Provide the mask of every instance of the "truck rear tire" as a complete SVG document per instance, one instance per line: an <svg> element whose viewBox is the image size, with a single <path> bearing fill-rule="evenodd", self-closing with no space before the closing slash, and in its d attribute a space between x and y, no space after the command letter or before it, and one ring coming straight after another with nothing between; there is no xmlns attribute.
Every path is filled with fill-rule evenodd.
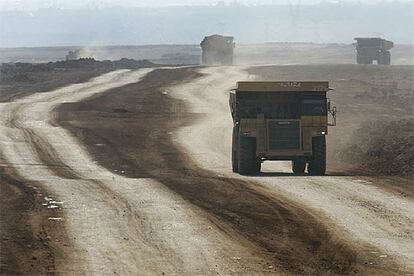
<svg viewBox="0 0 414 276"><path fill-rule="evenodd" d="M372 59L357 55L357 64L372 64L373 60Z"/></svg>
<svg viewBox="0 0 414 276"><path fill-rule="evenodd" d="M237 125L233 126L232 141L232 171L236 173L238 173L238 149L239 131L239 127L240 126Z"/></svg>
<svg viewBox="0 0 414 276"><path fill-rule="evenodd" d="M238 172L243 175L246 175L254 173L257 171L257 162L255 154L256 149L255 148L255 138L247 137L242 137L239 133L239 137L238 160Z"/></svg>
<svg viewBox="0 0 414 276"><path fill-rule="evenodd" d="M293 160L292 163L292 170L294 174L303 174L305 170L306 164L306 162L299 160Z"/></svg>
<svg viewBox="0 0 414 276"><path fill-rule="evenodd" d="M381 51L378 56L378 64L386 65L390 65L391 57L391 55L389 51Z"/></svg>
<svg viewBox="0 0 414 276"><path fill-rule="evenodd" d="M391 59L391 55L389 51L384 51L383 54L383 62L382 64L386 65L390 65Z"/></svg>
<svg viewBox="0 0 414 276"><path fill-rule="evenodd" d="M358 55L357 56L357 64L364 64L364 62L363 58Z"/></svg>
<svg viewBox="0 0 414 276"><path fill-rule="evenodd" d="M261 166L262 162L259 160L257 160L255 165L253 173L258 174L259 174L261 170Z"/></svg>
<svg viewBox="0 0 414 276"><path fill-rule="evenodd" d="M312 147L313 155L308 167L308 170L311 175L324 175L326 171L326 141L325 136L317 136L312 139Z"/></svg>

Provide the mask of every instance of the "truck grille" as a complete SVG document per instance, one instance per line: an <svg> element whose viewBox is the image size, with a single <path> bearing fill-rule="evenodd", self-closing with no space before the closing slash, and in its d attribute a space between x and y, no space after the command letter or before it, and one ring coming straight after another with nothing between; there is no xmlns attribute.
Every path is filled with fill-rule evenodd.
<svg viewBox="0 0 414 276"><path fill-rule="evenodd" d="M268 129L269 133L268 142L269 148L270 150L291 149L300 149L300 125L299 121L294 121L280 120L276 121L272 120L273 121L269 121L269 125Z"/></svg>

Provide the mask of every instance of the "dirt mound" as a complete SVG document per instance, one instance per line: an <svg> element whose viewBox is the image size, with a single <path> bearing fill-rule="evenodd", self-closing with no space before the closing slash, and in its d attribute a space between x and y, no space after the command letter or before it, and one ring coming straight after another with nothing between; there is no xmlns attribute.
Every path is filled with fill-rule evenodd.
<svg viewBox="0 0 414 276"><path fill-rule="evenodd" d="M0 82L21 82L30 81L29 73L36 72L44 72L49 71L53 69L47 64L42 64L20 63L16 63L12 64L7 63L0 65Z"/></svg>
<svg viewBox="0 0 414 276"><path fill-rule="evenodd" d="M123 58L119 60L113 61L106 60L104 61L99 61L92 58L81 58L76 60L69 60L37 64L27 63L3 63L0 67L0 83L21 82L26 82L34 79L31 75L42 72L58 71L64 69L74 69L78 68L93 69L102 69L106 71L120 69L137 69L147 67L153 67L157 65L147 60L136 60Z"/></svg>
<svg viewBox="0 0 414 276"><path fill-rule="evenodd" d="M48 65L52 65L56 68L67 68L90 67L100 67L116 69L136 69L146 67L154 67L155 64L147 60L138 60L123 58L119 60L112 61L108 60L100 61L96 60L93 58L79 58L81 59L72 60L60 61L48 63Z"/></svg>
<svg viewBox="0 0 414 276"><path fill-rule="evenodd" d="M412 114L414 110L414 96L413 92L414 86L412 85L408 85L404 83L405 87L401 84L399 85L404 87L398 87L398 81L390 84L384 84L380 83L375 85L370 84L370 89L366 89L365 91L357 93L353 96L355 100L360 102L386 106L388 107L403 108L410 114ZM363 84L369 84L368 82Z"/></svg>
<svg viewBox="0 0 414 276"><path fill-rule="evenodd" d="M155 64L147 60L136 60L132 59L122 58L122 59L115 61L112 62L112 63L116 68L121 69L134 69L144 67L153 67Z"/></svg>
<svg viewBox="0 0 414 276"><path fill-rule="evenodd" d="M152 67L156 67L157 65L147 60L136 60L124 58L116 61L104 60L106 61L99 61L92 58L81 58L76 60L72 60L32 64L34 63L4 63L0 65L0 102L6 102L19 97L23 97L35 93L49 91L60 87L74 83L79 83L84 82L92 78L111 71L119 69L135 69Z"/></svg>
<svg viewBox="0 0 414 276"><path fill-rule="evenodd" d="M339 154L339 158L346 162L353 163L365 169L368 169L384 175L395 175L414 176L414 123L410 118L397 121L390 121L386 122L380 121L370 122L363 125L355 131L352 139L347 145Z"/></svg>

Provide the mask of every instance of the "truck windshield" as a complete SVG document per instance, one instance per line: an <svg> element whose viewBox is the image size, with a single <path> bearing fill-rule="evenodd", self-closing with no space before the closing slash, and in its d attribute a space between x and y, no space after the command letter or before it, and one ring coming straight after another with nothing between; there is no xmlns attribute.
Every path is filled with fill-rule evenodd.
<svg viewBox="0 0 414 276"><path fill-rule="evenodd" d="M311 98L313 99L305 99L307 98L303 99L302 110L302 115L307 116L323 116L327 114L326 109L326 100L324 99L318 99Z"/></svg>

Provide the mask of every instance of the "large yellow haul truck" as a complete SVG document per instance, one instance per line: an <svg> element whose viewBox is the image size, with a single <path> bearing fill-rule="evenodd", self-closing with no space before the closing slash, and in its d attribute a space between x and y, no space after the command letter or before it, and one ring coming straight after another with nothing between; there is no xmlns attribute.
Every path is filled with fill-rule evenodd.
<svg viewBox="0 0 414 276"><path fill-rule="evenodd" d="M261 163L268 160L292 160L292 169L295 174L303 174L308 163L308 172L313 175L324 175L326 168L326 144L325 137L328 132L328 125L336 125L336 108L332 107L327 96L327 92L332 90L327 82L292 81L274 82L237 82L237 88L230 93L230 106L234 124L233 129L232 154L232 163L233 171L244 175L260 173Z"/></svg>

